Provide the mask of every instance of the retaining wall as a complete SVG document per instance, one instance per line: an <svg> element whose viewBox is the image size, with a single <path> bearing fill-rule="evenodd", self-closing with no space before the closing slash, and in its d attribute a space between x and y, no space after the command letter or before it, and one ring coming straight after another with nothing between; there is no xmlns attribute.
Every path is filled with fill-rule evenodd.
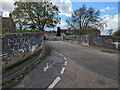
<svg viewBox="0 0 120 90"><path fill-rule="evenodd" d="M89 45L94 46L101 47L109 49L119 50L120 48L120 37L106 36L90 36L90 40L88 41L90 41Z"/></svg>
<svg viewBox="0 0 120 90"><path fill-rule="evenodd" d="M120 48L120 37L106 36L98 35L100 36L95 36L83 35L79 36L75 35L77 36L64 36L64 40L66 40L70 42L77 43L84 45L88 45L93 46L100 47L108 49L119 50Z"/></svg>
<svg viewBox="0 0 120 90"><path fill-rule="evenodd" d="M27 58L31 55L33 54L42 48L43 42L43 34L41 33L35 32L37 33L33 32L35 33L23 33L7 34L1 35L2 43L2 67L3 71L7 68L17 63L21 62Z"/></svg>

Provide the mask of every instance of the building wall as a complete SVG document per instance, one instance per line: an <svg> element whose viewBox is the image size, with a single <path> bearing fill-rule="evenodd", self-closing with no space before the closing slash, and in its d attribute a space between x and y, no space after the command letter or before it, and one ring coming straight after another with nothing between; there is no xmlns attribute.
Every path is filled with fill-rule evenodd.
<svg viewBox="0 0 120 90"><path fill-rule="evenodd" d="M16 31L15 25L10 17L2 17L2 28L3 32L8 32L15 33Z"/></svg>
<svg viewBox="0 0 120 90"><path fill-rule="evenodd" d="M0 16L0 35L2 32L2 16Z"/></svg>
<svg viewBox="0 0 120 90"><path fill-rule="evenodd" d="M100 30L87 30L84 32L88 35L100 35Z"/></svg>
<svg viewBox="0 0 120 90"><path fill-rule="evenodd" d="M65 29L61 29L61 32L63 32L67 35L78 35L80 32L76 30ZM85 32L84 30L84 35L100 35L100 30L86 30ZM82 33L82 32L81 31L81 33Z"/></svg>

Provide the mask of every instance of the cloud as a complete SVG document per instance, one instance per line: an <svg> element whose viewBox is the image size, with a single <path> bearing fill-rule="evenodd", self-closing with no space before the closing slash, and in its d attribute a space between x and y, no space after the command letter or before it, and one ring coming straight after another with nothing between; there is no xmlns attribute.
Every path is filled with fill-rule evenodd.
<svg viewBox="0 0 120 90"><path fill-rule="evenodd" d="M64 15L70 17L73 11L72 9L72 5L70 0L59 0L55 1L57 0L52 0L52 3L58 6L59 9L61 13L60 14L60 15Z"/></svg>
<svg viewBox="0 0 120 90"><path fill-rule="evenodd" d="M103 18L103 19L107 17L109 17L109 15L107 14L100 17Z"/></svg>
<svg viewBox="0 0 120 90"><path fill-rule="evenodd" d="M114 7L110 8L111 7L107 7L104 9L99 10L102 12L109 10L108 11L116 9Z"/></svg>
<svg viewBox="0 0 120 90"><path fill-rule="evenodd" d="M14 9L14 0L3 0L5 1L0 1L0 15L2 15L4 17L9 17L9 13Z"/></svg>
<svg viewBox="0 0 120 90"><path fill-rule="evenodd" d="M113 29L116 30L118 29L118 14L111 16L113 15L107 15L109 14L102 16L100 16L104 19L103 22L107 22L105 23L109 26L105 27L104 31L105 30Z"/></svg>
<svg viewBox="0 0 120 90"><path fill-rule="evenodd" d="M8 11L9 12L14 9L14 0L5 0L0 2L2 5L2 9L0 9L0 10L4 11Z"/></svg>
<svg viewBox="0 0 120 90"><path fill-rule="evenodd" d="M67 24L65 21L61 20L60 24L57 25L57 26L62 28L66 28Z"/></svg>

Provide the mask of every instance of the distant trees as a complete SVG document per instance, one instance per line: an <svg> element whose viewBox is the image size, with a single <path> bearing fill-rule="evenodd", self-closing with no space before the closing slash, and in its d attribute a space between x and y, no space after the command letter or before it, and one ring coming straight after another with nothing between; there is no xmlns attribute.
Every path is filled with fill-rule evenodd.
<svg viewBox="0 0 120 90"><path fill-rule="evenodd" d="M120 30L116 31L113 33L113 36L120 37Z"/></svg>
<svg viewBox="0 0 120 90"><path fill-rule="evenodd" d="M43 1L39 2L15 2L14 4L16 7L12 13L11 12L12 16L12 17L14 21L17 25L18 29L22 30L25 29L29 29L27 28L31 29L40 30L44 30L45 27L52 28L56 26L60 21L60 17L59 19L58 15L60 12L57 6L52 4L52 3L45 1L47 2L42 2Z"/></svg>
<svg viewBox="0 0 120 90"><path fill-rule="evenodd" d="M98 30L102 28L103 30L104 26L107 26L106 23L103 23L101 18L100 17L100 11L98 10L96 11L91 7L87 9L85 5L85 3L83 6L78 9L73 11L72 16L72 17L66 19L67 24L74 30L78 30L80 32L77 34L86 34L84 32L86 31L84 30L89 30L94 29Z"/></svg>
<svg viewBox="0 0 120 90"><path fill-rule="evenodd" d="M57 35L55 36L61 36L61 28L59 26L57 29Z"/></svg>

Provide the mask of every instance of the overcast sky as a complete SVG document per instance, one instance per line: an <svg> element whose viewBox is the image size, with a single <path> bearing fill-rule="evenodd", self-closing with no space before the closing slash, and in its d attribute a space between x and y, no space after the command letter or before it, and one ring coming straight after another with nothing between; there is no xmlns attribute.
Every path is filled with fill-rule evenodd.
<svg viewBox="0 0 120 90"><path fill-rule="evenodd" d="M107 32L106 31L110 29L116 29L114 30L118 29L118 1L120 0L95 0L98 2L94 2L94 0L59 0L55 1L57 0L52 0L53 4L57 5L59 8L60 12L61 12L59 16L60 16L62 20L61 19L61 24L60 24L56 26L60 26L62 28L67 28L67 26L65 22L65 19L68 17L70 17L73 11L74 10L78 9L80 7L84 4L86 4L87 7L92 7L96 10L100 10L101 12L101 16L108 25L109 26L104 29L106 30L101 33L103 34L107 34ZM4 2L2 1L1 0L0 4L2 4L2 8L0 8L0 12L4 11L3 16L8 16L9 12L13 10L14 8L14 1L12 0L4 0ZM54 29L50 29L48 30L52 30ZM55 28L54 28L55 30L57 29Z"/></svg>

